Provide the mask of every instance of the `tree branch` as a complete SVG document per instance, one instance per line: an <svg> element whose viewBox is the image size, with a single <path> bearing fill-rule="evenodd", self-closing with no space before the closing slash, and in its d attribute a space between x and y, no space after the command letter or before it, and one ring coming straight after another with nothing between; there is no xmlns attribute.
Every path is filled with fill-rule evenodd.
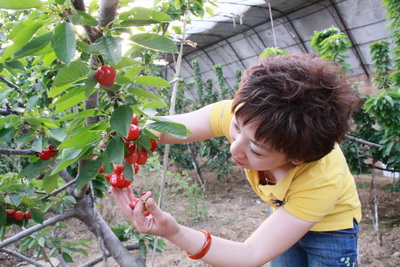
<svg viewBox="0 0 400 267"><path fill-rule="evenodd" d="M381 148L382 146L378 144L367 141L360 138L358 138L351 136L347 134L346 133L345 138L346 138L352 141L353 141L367 145L374 147Z"/></svg>
<svg viewBox="0 0 400 267"><path fill-rule="evenodd" d="M100 214L95 215L95 213L98 213L92 206L90 199L87 194L83 199L79 201L76 207L79 211L77 217L80 220L87 225L89 229L94 235L98 235L95 223L98 223L101 232L104 239L105 246L119 266L126 266L145 267L145 259L141 258L135 258L125 247L114 233L109 226L104 220ZM92 219L98 216L98 221Z"/></svg>
<svg viewBox="0 0 400 267"><path fill-rule="evenodd" d="M93 266L98 263L102 261L103 257L102 255L101 255L79 266L80 267L89 267ZM140 244L131 244L124 247L129 251L134 250L138 250L144 244L138 245ZM111 254L107 252L106 255L107 257L111 257L112 256Z"/></svg>
<svg viewBox="0 0 400 267"><path fill-rule="evenodd" d="M74 208L69 210L63 214L61 214L46 220L41 224L36 225L32 227L20 232L13 236L4 240L4 241L0 243L0 248L2 248L13 243L18 241L25 237L42 229L46 227L54 224L60 221L62 221L75 216L77 215L77 210Z"/></svg>
<svg viewBox="0 0 400 267"><path fill-rule="evenodd" d="M38 152L37 152L33 150L27 150L21 149L23 150L11 149L6 149L0 148L0 154L11 155L38 155Z"/></svg>
<svg viewBox="0 0 400 267"><path fill-rule="evenodd" d="M77 178L74 179L63 186L53 191L49 194L41 198L39 199L43 201L44 201L48 199L50 196L54 196L68 188L73 185L77 182Z"/></svg>
<svg viewBox="0 0 400 267"><path fill-rule="evenodd" d="M17 92L21 94L23 94L23 91L21 87L20 87L8 80L4 76L0 75L0 81L2 81L8 85L10 87L16 89Z"/></svg>
<svg viewBox="0 0 400 267"><path fill-rule="evenodd" d="M0 248L0 251L2 251L8 254L18 258L35 266L40 267L45 267L45 266L23 255L17 252L10 250L2 248Z"/></svg>

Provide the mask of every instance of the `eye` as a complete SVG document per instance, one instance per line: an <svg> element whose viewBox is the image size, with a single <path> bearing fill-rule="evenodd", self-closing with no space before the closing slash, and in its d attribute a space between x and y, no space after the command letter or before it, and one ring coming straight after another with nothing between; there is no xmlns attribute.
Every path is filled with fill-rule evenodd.
<svg viewBox="0 0 400 267"><path fill-rule="evenodd" d="M233 123L234 129L239 133L240 133L240 129L238 125L235 123Z"/></svg>
<svg viewBox="0 0 400 267"><path fill-rule="evenodd" d="M250 146L249 145L249 149L251 153L257 156L261 156L263 155L257 152Z"/></svg>

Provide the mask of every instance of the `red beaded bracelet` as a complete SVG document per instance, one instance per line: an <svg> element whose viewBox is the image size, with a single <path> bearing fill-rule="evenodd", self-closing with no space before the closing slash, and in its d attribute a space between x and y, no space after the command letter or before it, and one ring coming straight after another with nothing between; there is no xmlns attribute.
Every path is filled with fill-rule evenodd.
<svg viewBox="0 0 400 267"><path fill-rule="evenodd" d="M212 239L210 234L206 231L202 230L200 232L204 233L204 234L206 237L206 239L201 249L194 255L193 255L188 252L187 253L188 257L195 260L200 259L205 256L205 255L208 251L211 245L211 243Z"/></svg>

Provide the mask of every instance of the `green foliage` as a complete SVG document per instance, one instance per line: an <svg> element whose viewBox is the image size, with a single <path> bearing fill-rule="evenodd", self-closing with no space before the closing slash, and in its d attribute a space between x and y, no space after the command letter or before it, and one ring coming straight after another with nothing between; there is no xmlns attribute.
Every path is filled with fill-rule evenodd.
<svg viewBox="0 0 400 267"><path fill-rule="evenodd" d="M153 252L154 246L156 236L146 234L142 234L136 231L132 224L128 223L130 224L124 225L118 224L111 230L114 232L121 242L125 242L129 240L134 240L139 247L139 250L142 258L146 258L149 249ZM157 245L156 250L157 253L162 253L166 244L164 240L158 237L156 245Z"/></svg>
<svg viewBox="0 0 400 267"><path fill-rule="evenodd" d="M370 51L374 65L376 69L375 78L374 78L377 88L386 90L390 89L391 85L391 80L389 76L389 72L391 69L391 60L389 56L389 42L385 40L382 40L374 42L370 45Z"/></svg>
<svg viewBox="0 0 400 267"><path fill-rule="evenodd" d="M347 37L344 33L342 33L339 29L335 27L331 27L322 31L314 31L314 35L311 39L311 45L322 58L327 58L336 62L342 66L346 71L350 71L349 64L344 61L349 57L344 55L348 50L351 45Z"/></svg>
<svg viewBox="0 0 400 267"><path fill-rule="evenodd" d="M22 239L21 243L21 247L19 253L22 253L30 249L34 254L35 258L39 258L41 256L49 258L55 256L57 257L60 256L67 262L74 262L72 253L79 253L87 257L89 255L86 250L86 248L89 248L89 240L85 239L78 239L77 241L63 240L63 234L61 230L66 228L66 223L57 223L56 227L49 227L40 231L36 232L29 236Z"/></svg>
<svg viewBox="0 0 400 267"><path fill-rule="evenodd" d="M392 51L394 55L393 61L394 63L394 72L390 76L393 81L394 86L398 88L400 87L400 21L399 17L400 11L400 2L397 0L383 0L383 3L386 5L387 21L390 22L389 30L392 30L390 35L393 39L394 47Z"/></svg>
<svg viewBox="0 0 400 267"><path fill-rule="evenodd" d="M203 200L204 196L202 193L202 188L199 184L195 182L186 174L172 174L174 179L170 179L169 189L172 197L182 196L188 199L187 205L185 205L187 211L191 216L193 221L199 221L202 219L207 217L207 207L202 200Z"/></svg>
<svg viewBox="0 0 400 267"><path fill-rule="evenodd" d="M259 54L259 59L269 56L280 55L289 55L290 53L290 52L284 49L282 49L278 47L267 47L269 48L265 48L263 52Z"/></svg>

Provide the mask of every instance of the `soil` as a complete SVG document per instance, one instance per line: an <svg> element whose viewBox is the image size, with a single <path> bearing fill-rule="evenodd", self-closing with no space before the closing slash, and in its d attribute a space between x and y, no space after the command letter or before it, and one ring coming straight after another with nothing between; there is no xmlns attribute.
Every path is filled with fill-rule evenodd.
<svg viewBox="0 0 400 267"><path fill-rule="evenodd" d="M236 170L234 174L228 178L218 180L211 174L204 177L205 185L204 197L199 205L207 214L199 220L194 220L191 211L188 199L180 195L171 196L171 190L166 190L165 200L163 204L164 210L170 212L180 223L198 230L205 229L213 235L240 242L248 238L251 234L269 215L269 207L256 196L240 170ZM371 175L364 175L355 177L363 209L363 218L360 224L359 243L359 266L380 267L400 266L400 192L392 192L388 188L393 183L392 179L378 174L376 191L371 189ZM154 258L154 266L160 267L181 266L185 267L200 266L209 266L200 261L194 261L188 258L185 252L166 241L167 245L162 253L157 253ZM91 240L91 246L87 249L90 259L100 255L99 247L93 235L77 220L70 220L68 234L65 238L71 239L86 238ZM118 208L114 205L112 196L108 196L99 202L100 211L107 222L111 224L124 224L124 219L119 213ZM148 177L136 180L135 189L138 193L152 189L154 195L157 195L158 182ZM375 216L374 193L377 197L379 223L377 232L372 221ZM75 261L71 266L78 266L89 260L77 253L74 257ZM149 250L147 257L147 266L152 266L153 253ZM110 257L109 266L118 266ZM0 257L4 263L0 263L0 266L17 266L15 265L8 265L3 261L4 257ZM104 263L98 263L97 267L104 266ZM131 244L134 242L129 240L126 244Z"/></svg>

